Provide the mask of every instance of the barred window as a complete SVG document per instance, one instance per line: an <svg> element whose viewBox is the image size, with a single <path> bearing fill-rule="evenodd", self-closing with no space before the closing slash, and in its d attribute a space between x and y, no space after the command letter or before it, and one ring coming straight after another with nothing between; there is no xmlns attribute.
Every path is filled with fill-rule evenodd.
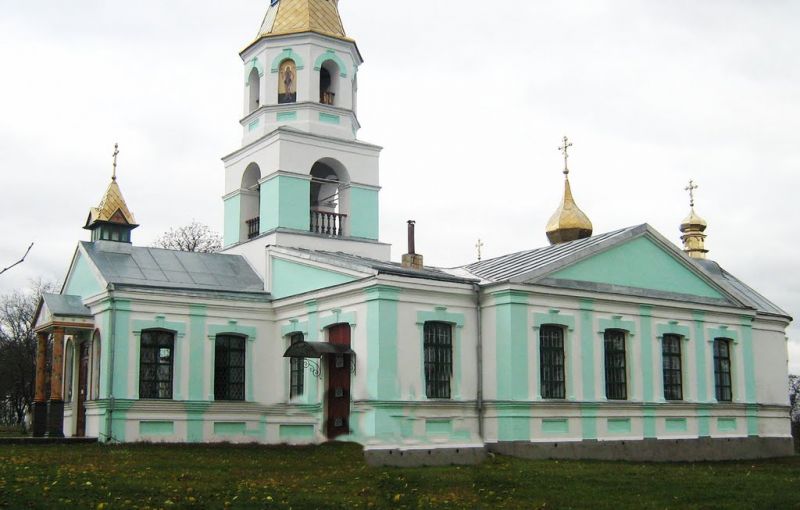
<svg viewBox="0 0 800 510"><path fill-rule="evenodd" d="M547 399L565 399L565 367L564 334L563 328L556 326L541 326L540 331L540 347L541 397Z"/></svg>
<svg viewBox="0 0 800 510"><path fill-rule="evenodd" d="M215 371L214 384L215 400L230 401L245 401L245 345L246 341L244 337L229 335L220 335L216 337L215 348Z"/></svg>
<svg viewBox="0 0 800 510"><path fill-rule="evenodd" d="M290 358L290 399L304 395L304 358ZM290 345L295 345L304 341L303 333L296 333L290 336Z"/></svg>
<svg viewBox="0 0 800 510"><path fill-rule="evenodd" d="M625 336L625 332L620 330L606 330L604 335L605 355L605 365L606 397L610 400L627 400L627 395L626 350Z"/></svg>
<svg viewBox="0 0 800 510"><path fill-rule="evenodd" d="M731 366L730 348L731 342L729 339L718 338L714 340L714 368L715 374L716 396L717 400L721 402L728 402L732 401L732 389Z"/></svg>
<svg viewBox="0 0 800 510"><path fill-rule="evenodd" d="M451 398L451 390L450 383L452 372L452 324L437 322L426 322L424 326L424 359L426 382L426 394L428 398L447 399Z"/></svg>
<svg viewBox="0 0 800 510"><path fill-rule="evenodd" d="M683 400L682 387L682 374L681 345L682 337L676 335L668 334L663 336L662 343L662 352L663 374L664 396L665 400Z"/></svg>
<svg viewBox="0 0 800 510"><path fill-rule="evenodd" d="M140 379L139 398L144 399L173 399L173 393L174 332L160 330L148 330L141 333L140 359Z"/></svg>

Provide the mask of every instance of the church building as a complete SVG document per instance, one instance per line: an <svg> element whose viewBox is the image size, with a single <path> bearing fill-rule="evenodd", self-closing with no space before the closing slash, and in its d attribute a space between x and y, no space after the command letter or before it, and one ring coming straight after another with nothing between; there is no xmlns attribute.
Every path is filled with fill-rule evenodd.
<svg viewBox="0 0 800 510"><path fill-rule="evenodd" d="M364 60L355 41L346 35L335 0L271 0L257 37L244 49L242 147L224 157L224 249L216 254L180 252L134 245L136 220L123 195L115 172L99 206L91 209L85 225L91 240L78 243L60 294L44 295L35 319L38 339L34 433L38 436L92 437L104 442L314 444L336 439L360 442L375 463L468 462L492 451L530 457L692 460L789 455L792 451L787 392L787 329L792 317L708 258L705 221L692 208L680 227L683 247L679 248L646 223L595 235L589 218L577 206L569 184L568 139L564 139L565 178L562 202L545 228L550 245L453 268L430 267L414 247L414 222L409 222L409 244L401 263L391 261L391 246L380 241L380 147L358 139L358 72Z"/></svg>

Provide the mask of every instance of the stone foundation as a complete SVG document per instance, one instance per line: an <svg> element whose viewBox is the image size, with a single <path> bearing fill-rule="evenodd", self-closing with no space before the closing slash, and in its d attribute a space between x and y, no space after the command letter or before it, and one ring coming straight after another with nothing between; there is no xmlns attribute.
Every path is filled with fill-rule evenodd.
<svg viewBox="0 0 800 510"><path fill-rule="evenodd" d="M696 462L770 458L790 456L794 454L793 438L769 438L749 437L747 438L711 438L668 440L651 439L628 441L589 441L567 442L505 442L488 444L487 449L491 452L514 457L530 459L590 460L648 462Z"/></svg>
<svg viewBox="0 0 800 510"><path fill-rule="evenodd" d="M373 466L411 467L430 466L471 465L481 464L486 457L486 451L484 447L477 446L461 448L437 448L423 449L419 448L409 449L398 448L390 449L365 449L364 453L367 464Z"/></svg>

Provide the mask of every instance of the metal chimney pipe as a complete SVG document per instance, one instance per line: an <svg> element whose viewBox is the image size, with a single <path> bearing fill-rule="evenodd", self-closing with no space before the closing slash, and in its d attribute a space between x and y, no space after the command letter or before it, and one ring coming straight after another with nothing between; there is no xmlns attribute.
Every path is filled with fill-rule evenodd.
<svg viewBox="0 0 800 510"><path fill-rule="evenodd" d="M415 220L408 220L408 254L412 255L416 254L415 249Z"/></svg>

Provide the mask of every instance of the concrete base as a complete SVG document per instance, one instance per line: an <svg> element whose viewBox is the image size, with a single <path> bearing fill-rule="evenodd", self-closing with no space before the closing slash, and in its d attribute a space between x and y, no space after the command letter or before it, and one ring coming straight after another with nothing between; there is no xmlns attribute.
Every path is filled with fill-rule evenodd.
<svg viewBox="0 0 800 510"><path fill-rule="evenodd" d="M87 444L94 444L98 443L97 438L72 438L30 437L21 437L17 438L0 438L0 445L45 445L62 444L66 445Z"/></svg>
<svg viewBox="0 0 800 510"><path fill-rule="evenodd" d="M486 459L486 450L482 447L448 448L435 447L430 449L422 449L418 448L410 449L405 448L381 449L365 449L365 459L368 465L375 467L381 466L404 467L437 466L464 465L478 465Z"/></svg>
<svg viewBox="0 0 800 510"><path fill-rule="evenodd" d="M64 422L64 401L55 401L51 400L48 404L47 417L47 430L46 437L53 438L63 438L64 436L63 430Z"/></svg>
<svg viewBox="0 0 800 510"><path fill-rule="evenodd" d="M528 459L593 460L645 462L688 462L754 459L793 456L794 450L792 438L770 438L748 437L746 438L711 438L668 440L651 439L628 441L612 441L548 442L544 443L522 442L506 442L487 444L488 450L494 453Z"/></svg>
<svg viewBox="0 0 800 510"><path fill-rule="evenodd" d="M47 402L34 402L33 407L33 414L32 433L33 437L44 437L47 430Z"/></svg>

